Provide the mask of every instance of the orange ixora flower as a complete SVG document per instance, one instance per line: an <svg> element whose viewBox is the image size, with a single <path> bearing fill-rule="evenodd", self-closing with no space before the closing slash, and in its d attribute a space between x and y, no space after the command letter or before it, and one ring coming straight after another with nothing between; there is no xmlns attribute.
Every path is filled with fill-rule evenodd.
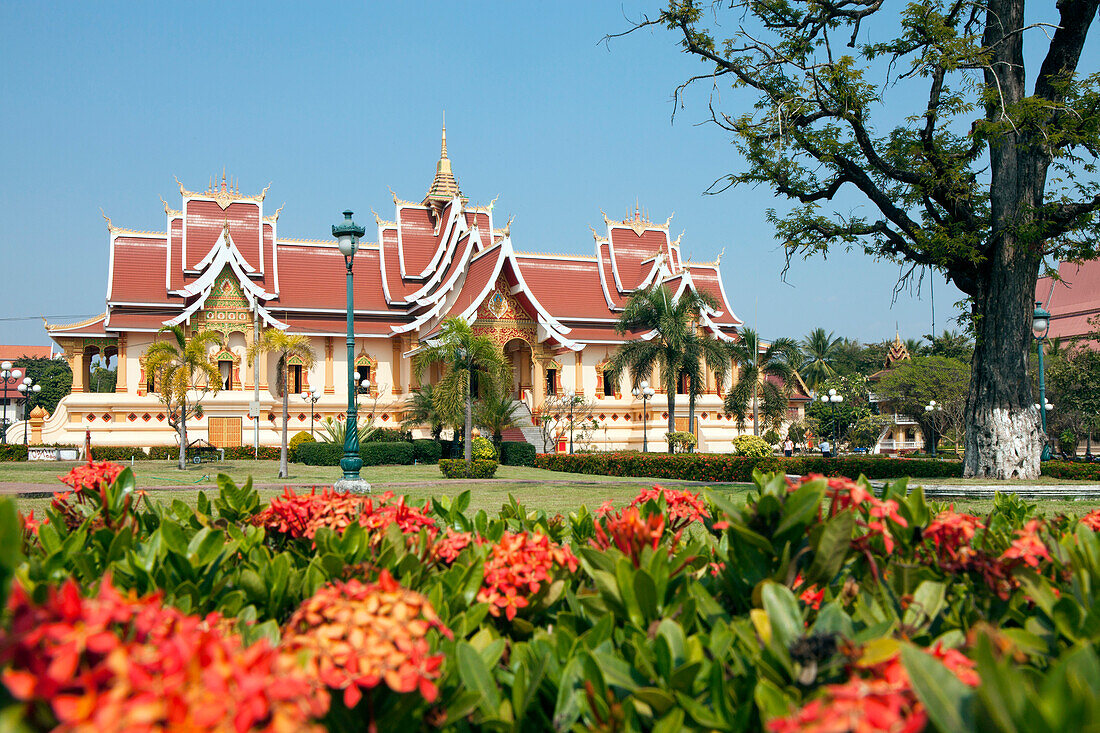
<svg viewBox="0 0 1100 733"><path fill-rule="evenodd" d="M591 541L592 546L605 550L611 547L615 547L632 560L635 567L640 567L642 551L646 546L656 551L664 534L665 526L665 514L652 514L643 519L638 508L631 506L617 513L608 512L597 521L594 526L595 536Z"/></svg>
<svg viewBox="0 0 1100 733"><path fill-rule="evenodd" d="M1016 536L1011 545L1001 556L1001 561L1018 560L1033 568L1038 568L1041 560L1051 561L1050 554L1039 533L1043 525L1040 519L1032 519L1026 523L1024 527L1016 532Z"/></svg>
<svg viewBox="0 0 1100 733"><path fill-rule="evenodd" d="M579 563L568 547L560 546L541 533L530 534L526 532L517 534L506 532L497 544L493 545L485 563L483 583L477 597L477 601L489 603L489 612L497 618L503 613L508 620L514 619L520 609L528 606L530 597L538 594L545 584L550 582L554 573L566 570L571 573L576 571Z"/></svg>
<svg viewBox="0 0 1100 733"><path fill-rule="evenodd" d="M902 527L907 527L908 523L898 512L898 503L893 500L880 500L862 484L842 477L828 479L828 488L825 495L831 500L830 517L841 511L850 511L856 514L856 525L865 531L851 541L854 549L865 551L869 550L873 540L880 537L886 554L894 552L895 542L891 531L890 522ZM802 479L802 483L822 478L819 474L809 474ZM795 490L799 484L791 483L791 491Z"/></svg>
<svg viewBox="0 0 1100 733"><path fill-rule="evenodd" d="M1100 531L1100 509L1097 509L1081 517L1080 523L1093 530L1094 531Z"/></svg>
<svg viewBox="0 0 1100 733"><path fill-rule="evenodd" d="M281 650L303 667L309 676L330 689L343 691L345 705L351 709L360 701L363 692L383 684L396 693L418 692L428 702L434 702L439 694L434 681L440 677L444 655L431 653L430 633L433 628L450 639L453 635L439 620L432 606L425 597L398 584L385 569L376 583L366 584L356 580L335 583L324 587L302 604L286 624Z"/></svg>
<svg viewBox="0 0 1100 733"><path fill-rule="evenodd" d="M325 527L341 533L354 522L373 532L379 530L384 531L390 524L396 524L404 534L416 534L424 528L432 538L438 533L438 527L429 514L429 504L420 509L406 505L404 496L395 501L393 492L386 492L377 497L356 495L326 488L318 495L315 488L308 494L296 494L288 486L282 496L274 498L266 509L255 516L252 522L264 527L270 532L282 534L295 538L313 538L318 529Z"/></svg>
<svg viewBox="0 0 1100 733"><path fill-rule="evenodd" d="M666 489L660 486L655 486L651 489L643 490L634 498L629 506L634 507L642 505L651 500L658 501L663 495L667 508L666 513L669 532L677 533L693 522L702 521L710 516L707 506L698 493L694 493L684 490Z"/></svg>
<svg viewBox="0 0 1100 733"><path fill-rule="evenodd" d="M57 476L61 482L66 484L78 491L84 488L96 490L110 486L124 469L122 465L108 461L89 461L88 463L74 467L66 476Z"/></svg>
<svg viewBox="0 0 1100 733"><path fill-rule="evenodd" d="M3 684L16 700L53 713L59 731L87 731L91 732L184 730L193 731L290 731L319 729L310 722L323 716L328 710L328 694L291 666L265 640L244 648L239 637L226 631L227 622L215 613L202 619L163 605L160 594L139 598L118 592L105 577L95 597L83 598L74 580L49 591L44 604L38 604L16 583L9 604L11 628L0 632L0 662Z"/></svg>

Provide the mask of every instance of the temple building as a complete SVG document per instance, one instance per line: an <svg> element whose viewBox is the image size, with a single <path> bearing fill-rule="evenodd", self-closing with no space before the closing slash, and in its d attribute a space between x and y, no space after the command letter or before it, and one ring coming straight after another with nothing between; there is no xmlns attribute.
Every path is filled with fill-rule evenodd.
<svg viewBox="0 0 1100 733"><path fill-rule="evenodd" d="M419 202L393 198L392 220L380 218L354 257L355 369L360 380L370 380L369 393L360 397L360 414L385 427L400 424L409 392L417 387L410 356L449 317L462 317L501 346L513 368L512 395L525 405L525 421L537 420L547 395L569 390L596 402L595 418L602 424L597 447L641 448L644 422L652 450L664 449L665 396L654 397L646 421L625 377L614 384L603 375L609 357L623 340L653 337L647 333L617 334L614 325L633 291L662 283L678 294L690 289L712 294L719 307L701 314L698 326L719 340L736 339L740 323L727 297L717 262L695 263L681 255L681 237L670 237L670 221L652 222L637 209L622 221L604 217L604 228L592 232L592 255L525 253L514 248L509 223L499 226L492 207L471 204L451 169L444 128L441 153L431 185ZM45 325L74 370L73 391L41 425L32 424L36 443L78 443L89 429L95 444L148 446L177 442L145 364L145 353L163 325L180 325L188 332L217 331L221 343L210 355L221 371L221 388L203 399L204 415L188 422L188 434L221 446L253 444L253 386L259 381L259 443L278 444L281 425L281 398L276 394L275 356L262 357L254 369L245 355L258 330L274 328L310 337L315 357L312 369L291 359L288 381L291 393L290 434L310 429L310 405L297 395L312 389L321 392L314 418L343 420L347 399L345 266L334 239L288 239L279 233L279 212L266 206L265 193L245 195L223 176L201 191L190 190L177 180L180 198L177 209L164 202L164 232L133 231L108 222L109 252L105 313L80 323ZM721 387L710 373L696 409L699 449L722 452L742 430L722 409ZM92 361L118 363L115 393L87 391ZM687 396L677 401L677 428L687 429ZM800 394L792 402L792 420L800 417L806 398ZM437 367L423 381L439 379Z"/></svg>

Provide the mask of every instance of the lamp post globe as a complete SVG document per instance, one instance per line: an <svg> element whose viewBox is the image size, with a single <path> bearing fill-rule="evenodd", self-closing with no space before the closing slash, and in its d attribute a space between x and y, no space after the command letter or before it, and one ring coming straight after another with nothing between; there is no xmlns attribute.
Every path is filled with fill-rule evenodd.
<svg viewBox="0 0 1100 733"><path fill-rule="evenodd" d="M352 219L352 210L344 210L344 221L332 226L332 234L345 261L346 269L347 311L347 332L346 336L348 404L343 457L340 464L343 473L342 478L335 482L334 488L339 491L346 491L354 493L370 493L370 484L361 479L359 472L362 465L359 448L354 358L354 297L353 266L354 256L358 250L359 240L365 233L365 228L358 226Z"/></svg>
<svg viewBox="0 0 1100 733"><path fill-rule="evenodd" d="M937 452L937 447L938 439L936 433L936 412L942 411L942 405L938 404L935 400L930 400L929 404L924 407L925 412L928 413L931 421L931 439L932 455L935 459Z"/></svg>
<svg viewBox="0 0 1100 733"><path fill-rule="evenodd" d="M16 384L23 375L22 371L18 369L13 369L13 364L9 361L3 361L0 365L0 379L3 383L3 412L0 418L0 443L7 444L8 411L8 393L10 384Z"/></svg>

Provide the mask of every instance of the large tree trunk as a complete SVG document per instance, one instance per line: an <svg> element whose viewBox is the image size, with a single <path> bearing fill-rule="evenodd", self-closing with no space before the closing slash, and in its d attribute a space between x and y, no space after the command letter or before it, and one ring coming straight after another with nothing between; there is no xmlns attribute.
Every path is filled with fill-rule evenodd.
<svg viewBox="0 0 1100 733"><path fill-rule="evenodd" d="M185 396L181 402L180 421L180 447L178 468L184 471L186 464L187 433L186 430L186 420L187 404Z"/></svg>
<svg viewBox="0 0 1100 733"><path fill-rule="evenodd" d="M1034 479L1039 476L1041 444L1038 415L1033 407L1028 367L1031 313L1042 245L1031 227L1035 212L1042 203L1049 158L1043 143L1012 127L990 141L990 203L992 230L983 270L976 279L972 303L976 342L967 406L967 428L963 475L973 477ZM994 100L987 108L987 118L997 122L1026 95L1022 46L1024 18L1024 0L992 0L987 11L984 45L994 50L985 84L1000 91L1004 101Z"/></svg>

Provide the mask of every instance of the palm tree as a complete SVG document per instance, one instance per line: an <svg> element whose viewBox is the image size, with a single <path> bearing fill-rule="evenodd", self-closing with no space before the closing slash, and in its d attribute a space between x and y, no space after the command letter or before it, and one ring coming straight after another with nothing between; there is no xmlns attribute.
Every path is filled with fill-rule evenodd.
<svg viewBox="0 0 1100 733"><path fill-rule="evenodd" d="M289 362L293 356L301 359L303 368L307 370L313 366L314 356L310 344L309 337L297 334L288 334L284 331L276 329L266 329L260 339L249 346L248 357L251 362L262 354L273 353L278 355L276 367L277 377L276 388L282 397L282 428L279 478L288 478L288 458L289 386L288 382Z"/></svg>
<svg viewBox="0 0 1100 733"><path fill-rule="evenodd" d="M409 430L424 425L430 426L431 433L433 440L439 441L443 429L447 422L437 410L434 403L433 396L434 389L431 383L412 390L406 401L405 411L405 419L402 423L402 428Z"/></svg>
<svg viewBox="0 0 1100 733"><path fill-rule="evenodd" d="M464 423L465 459L468 465L472 454L472 412L473 408L471 382L476 379L478 388L492 391L508 380L508 365L501 349L485 336L475 334L465 319L453 317L443 321L439 335L429 340L413 360L414 373L418 380L431 364L438 363L443 364L445 373L433 390L433 403L440 415L457 415L464 410Z"/></svg>
<svg viewBox="0 0 1100 733"><path fill-rule="evenodd" d="M842 339L834 336L833 332L826 333L823 328L817 328L810 331L801 343L801 355L805 359L801 365L793 364L807 385L816 393L821 383L837 373L833 363L839 351Z"/></svg>
<svg viewBox="0 0 1100 733"><path fill-rule="evenodd" d="M200 331L187 338L181 325L162 326L160 331L172 335L171 340L155 341L146 352L146 369L148 374L153 375L154 383L158 389L158 396L165 405L169 424L178 431L180 440L179 469L185 469L187 441L186 421L189 414L199 414L201 409L201 398L212 388L215 393L221 385L220 372L209 356L208 346L220 343L221 335L213 331ZM188 392L196 389L196 381L202 382L199 395L189 403Z"/></svg>
<svg viewBox="0 0 1100 733"><path fill-rule="evenodd" d="M709 368L714 374L718 385L723 385L730 367L730 351L727 345L703 333L695 333L689 341L684 353L683 371L688 380L689 410L689 430L694 433L696 401L701 392L700 388L705 382L705 370Z"/></svg>
<svg viewBox="0 0 1100 733"><path fill-rule="evenodd" d="M685 357L697 337L695 324L700 310L717 308L717 301L709 294L686 289L678 299L664 284L646 290L636 291L628 302L616 325L616 331L622 335L632 330L652 334L649 338L641 337L623 343L611 358L605 376L609 372L613 380L618 380L623 371L629 371L634 386L650 375L655 367L659 368L660 380L667 394L668 432L675 431L675 403L678 378L686 363L690 365L693 360ZM689 369L696 374L696 384L700 382L698 364L705 351L700 347L694 353L694 366Z"/></svg>
<svg viewBox="0 0 1100 733"><path fill-rule="evenodd" d="M754 435L759 435L760 412L762 407L765 419L770 423L777 423L781 421L789 404L790 382L797 378L789 359L800 348L794 340L787 338L776 339L762 351L758 333L746 327L741 334L741 340L730 348L732 358L740 373L739 381L731 387L724 403L725 410L737 416L739 426L743 426L751 402L754 425ZM774 377L778 379L779 385L767 378Z"/></svg>
<svg viewBox="0 0 1100 733"><path fill-rule="evenodd" d="M475 422L479 427L492 434L493 443L499 450L503 440L502 436L503 430L515 426L519 405L512 397L506 388L500 388L492 391L479 401L476 409Z"/></svg>

